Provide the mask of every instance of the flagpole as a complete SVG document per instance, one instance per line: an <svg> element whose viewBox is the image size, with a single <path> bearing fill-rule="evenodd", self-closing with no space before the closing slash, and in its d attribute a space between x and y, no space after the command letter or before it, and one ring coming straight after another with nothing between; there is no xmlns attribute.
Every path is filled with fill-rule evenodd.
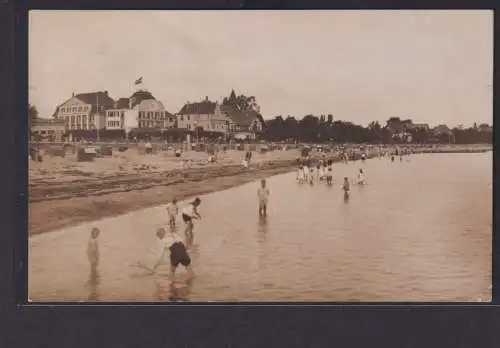
<svg viewBox="0 0 500 348"><path fill-rule="evenodd" d="M99 134L99 122L97 122L99 118L100 114L99 113L99 100L98 95L99 97L99 90L97 93L97 116L96 120L97 136L97 141L98 143L100 139Z"/></svg>

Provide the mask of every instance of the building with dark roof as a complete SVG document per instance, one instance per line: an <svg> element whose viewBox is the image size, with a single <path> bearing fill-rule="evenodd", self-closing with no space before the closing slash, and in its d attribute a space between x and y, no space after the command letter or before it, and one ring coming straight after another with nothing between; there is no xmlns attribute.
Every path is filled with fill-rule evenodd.
<svg viewBox="0 0 500 348"><path fill-rule="evenodd" d="M139 90L135 92L134 92L130 98L129 99L130 103L129 104L129 108L132 109L143 101L146 100L156 100L156 99L149 91L145 90Z"/></svg>
<svg viewBox="0 0 500 348"><path fill-rule="evenodd" d="M220 105L216 102L212 102L206 96L205 99L199 102L189 103L191 102L186 103L177 114L177 127L184 130L193 131L197 129L201 129L208 132L216 132L225 133L227 126L227 116L221 112Z"/></svg>
<svg viewBox="0 0 500 348"><path fill-rule="evenodd" d="M92 130L105 128L105 111L115 106L115 101L109 96L107 91L99 91L97 92L73 94L71 98L59 105L54 112L53 117L58 120L64 120L69 131L74 130Z"/></svg>
<svg viewBox="0 0 500 348"><path fill-rule="evenodd" d="M130 99L128 98L120 98L116 101L114 109L130 109Z"/></svg>
<svg viewBox="0 0 500 348"><path fill-rule="evenodd" d="M165 108L162 102L158 101L150 92L143 90L139 90L133 94L130 98L120 98L115 104L115 108L107 110L106 115L106 128L115 130L120 129L124 129L128 131L132 129L169 129L176 126L176 120L175 116L168 112Z"/></svg>
<svg viewBox="0 0 500 348"><path fill-rule="evenodd" d="M253 138L257 134L262 132L263 125L259 116L257 112L253 110L238 111L230 106L224 105L220 107L222 113L227 116L227 132L232 135L238 137L249 137Z"/></svg>

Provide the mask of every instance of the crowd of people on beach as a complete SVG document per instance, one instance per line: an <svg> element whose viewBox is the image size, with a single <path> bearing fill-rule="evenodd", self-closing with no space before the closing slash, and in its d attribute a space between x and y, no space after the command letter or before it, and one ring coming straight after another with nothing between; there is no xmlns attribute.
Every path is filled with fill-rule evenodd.
<svg viewBox="0 0 500 348"><path fill-rule="evenodd" d="M201 216L198 210L202 200L198 197L181 207L175 197L166 207L168 222L168 231L164 226L156 229L156 239L159 246L156 248L157 252L152 263L147 265L140 261L136 265L147 270L153 275L157 270L168 259L170 267L170 281L174 282L177 268L180 264L186 268L190 280L194 275L191 266L190 248L194 245L194 220L201 220ZM300 185L305 184L313 185L318 184L324 184L328 186L333 186L333 169L334 157L328 158L324 155L320 158L313 159L310 155L300 157L296 180ZM87 254L92 276L97 274L100 256L98 238L101 231L97 228L92 228L87 249ZM257 191L258 213L259 218L267 218L267 207L270 193L265 179L263 179ZM344 176L341 186L345 201L349 200L351 184L366 185L366 180L364 170L360 168L355 182ZM390 152L378 151L378 158L381 159L385 157L394 162L397 156L402 161L404 155L411 153L397 150ZM346 164L353 158L347 151L341 151L337 156L336 160ZM179 228L176 222L180 216L185 225L184 230L184 240L178 233ZM359 158L363 164L369 156L365 153L361 153ZM250 161L251 155L246 154L245 160Z"/></svg>

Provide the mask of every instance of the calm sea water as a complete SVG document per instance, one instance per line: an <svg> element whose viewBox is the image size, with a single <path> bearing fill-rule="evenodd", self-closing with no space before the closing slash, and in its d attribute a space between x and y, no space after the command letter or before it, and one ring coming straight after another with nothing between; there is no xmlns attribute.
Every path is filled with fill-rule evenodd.
<svg viewBox="0 0 500 348"><path fill-rule="evenodd" d="M415 155L393 163L386 159L372 159L365 163L334 164L334 187L297 185L294 173L277 176L267 179L271 194L266 221L260 220L257 215L257 182L202 197L200 211L204 219L195 225L195 248L191 254L196 278L186 283L184 269L178 271L179 282L173 287L168 280L168 266L162 267L156 276L132 265L144 258L154 241L155 228L165 225L166 217L165 207L161 206L33 237L29 241L29 295L32 301L96 300L101 301L154 301L158 300L219 301L465 301L490 300L492 236L492 152L480 154L451 154ZM99 278L91 277L86 257L86 248L90 227L101 227ZM367 183L364 187L353 185L349 203L344 202L340 186L344 175L354 180L360 167L364 169Z"/></svg>

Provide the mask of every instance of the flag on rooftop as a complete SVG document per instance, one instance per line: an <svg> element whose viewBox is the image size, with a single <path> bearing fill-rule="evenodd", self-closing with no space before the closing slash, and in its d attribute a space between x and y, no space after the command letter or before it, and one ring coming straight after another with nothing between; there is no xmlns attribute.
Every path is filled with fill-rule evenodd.
<svg viewBox="0 0 500 348"><path fill-rule="evenodd" d="M143 80L143 77L138 78L140 79L135 80L135 85L141 84Z"/></svg>

